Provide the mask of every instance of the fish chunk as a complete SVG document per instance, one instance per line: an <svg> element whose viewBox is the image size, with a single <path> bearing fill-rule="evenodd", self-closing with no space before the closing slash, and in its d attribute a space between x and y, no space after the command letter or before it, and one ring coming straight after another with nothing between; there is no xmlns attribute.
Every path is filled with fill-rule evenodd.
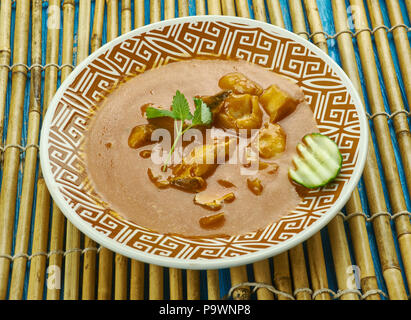
<svg viewBox="0 0 411 320"><path fill-rule="evenodd" d="M259 152L260 157L267 159L275 156L285 151L286 143L286 135L285 133L279 124L265 123L263 128L259 130L258 138L254 142L256 147Z"/></svg>
<svg viewBox="0 0 411 320"><path fill-rule="evenodd" d="M226 98L222 107L220 111L217 115L217 121L218 125L224 128L231 129L257 129L261 127L263 114L259 106L258 97L248 94L232 94Z"/></svg>
<svg viewBox="0 0 411 320"><path fill-rule="evenodd" d="M169 177L170 184L185 191L198 192L205 188L206 185L205 178L212 174L218 165L218 159L219 155L223 154L225 160L227 160L229 156L230 141L222 142L212 144L208 144L195 147L193 149L188 155L183 158L182 163L175 166L172 170L173 176Z"/></svg>
<svg viewBox="0 0 411 320"><path fill-rule="evenodd" d="M214 210L218 210L222 208L223 203L229 203L235 200L235 196L233 192L231 192L221 197L217 198L212 197L211 199L207 199L207 195L197 194L194 198L194 203L202 206L206 208L207 209Z"/></svg>

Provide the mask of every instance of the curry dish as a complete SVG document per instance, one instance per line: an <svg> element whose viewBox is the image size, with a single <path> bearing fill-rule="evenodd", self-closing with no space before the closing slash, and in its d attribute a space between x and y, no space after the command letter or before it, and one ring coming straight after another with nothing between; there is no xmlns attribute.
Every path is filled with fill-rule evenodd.
<svg viewBox="0 0 411 320"><path fill-rule="evenodd" d="M109 209L130 221L159 233L189 236L237 235L258 230L276 221L294 209L301 200L294 183L289 179L288 172L292 159L297 154L296 147L304 135L318 131L312 110L304 99L304 94L300 87L288 79L256 65L243 61L194 59L185 61L175 62L145 72L127 81L111 92L100 104L87 133L84 143L85 165L94 189ZM186 98L192 113L196 117L197 103L205 105L204 116L209 112L211 121L193 126L194 120L180 123L182 129L189 129L182 135L178 149L172 149L172 145L176 140L176 120L169 116L173 97L177 96L176 92L181 92ZM150 116L149 111L160 111L162 116ZM161 161L155 161L154 155L161 155ZM156 132L162 133L161 137L156 136Z"/></svg>

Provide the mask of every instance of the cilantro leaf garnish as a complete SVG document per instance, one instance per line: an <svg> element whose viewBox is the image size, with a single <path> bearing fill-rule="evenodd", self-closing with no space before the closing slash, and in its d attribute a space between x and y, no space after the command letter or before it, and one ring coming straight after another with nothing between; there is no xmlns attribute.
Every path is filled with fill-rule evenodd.
<svg viewBox="0 0 411 320"><path fill-rule="evenodd" d="M177 90L175 96L173 97L171 110L159 109L152 107L148 107L146 110L146 115L148 119L151 119L161 117L170 117L174 119L174 122L177 133L173 144L168 155L168 157L163 167L163 171L165 171L172 154L178 141L184 134L187 131L195 126L212 124L212 113L209 107L199 98L194 98L195 110L193 115L190 111L189 105L187 100L181 92ZM191 123L183 129L186 120L191 120Z"/></svg>
<svg viewBox="0 0 411 320"><path fill-rule="evenodd" d="M152 107L148 107L146 110L146 115L148 119L156 118L161 117L167 116L168 117L174 117L174 115L172 111L163 109L159 109Z"/></svg>
<svg viewBox="0 0 411 320"><path fill-rule="evenodd" d="M172 118L177 119L182 121L187 120L191 120L194 116L191 114L188 102L185 97L181 92L177 90L172 102L172 110L174 117Z"/></svg>
<svg viewBox="0 0 411 320"><path fill-rule="evenodd" d="M211 123L212 121L212 113L206 103L203 102L202 99L198 98L194 98L195 108L195 110L192 122L193 125L207 125Z"/></svg>

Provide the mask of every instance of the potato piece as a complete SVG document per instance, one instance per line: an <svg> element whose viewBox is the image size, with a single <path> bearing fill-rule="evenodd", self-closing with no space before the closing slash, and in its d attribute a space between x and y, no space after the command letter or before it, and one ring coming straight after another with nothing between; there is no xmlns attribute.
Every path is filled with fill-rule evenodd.
<svg viewBox="0 0 411 320"><path fill-rule="evenodd" d="M278 124L265 123L263 128L259 132L258 138L254 140L254 144L259 152L260 157L267 159L275 156L280 153L284 152L286 145L286 135L280 125Z"/></svg>
<svg viewBox="0 0 411 320"><path fill-rule="evenodd" d="M259 101L264 109L268 114L272 123L279 121L295 111L297 106L300 101L294 99L281 90L275 85L272 85L263 92L259 98Z"/></svg>
<svg viewBox="0 0 411 320"><path fill-rule="evenodd" d="M145 125L140 125L133 128L129 136L128 140L128 144L130 148L132 148L136 149L153 143L151 140L151 135L155 129L153 125L147 124L143 124Z"/></svg>
<svg viewBox="0 0 411 320"><path fill-rule="evenodd" d="M214 166L218 165L218 160L223 160L217 158L222 155L224 156L224 161L229 158L230 144L234 142L234 138L230 140L225 142L219 142L212 144L207 144L195 147L183 160L183 163L189 165L196 165L193 173L198 176L204 176L208 174L212 168Z"/></svg>
<svg viewBox="0 0 411 320"><path fill-rule="evenodd" d="M260 95L263 91L261 87L257 84L249 79L241 73L229 73L220 78L219 83L220 88L228 90L232 90L236 94L243 94Z"/></svg>
<svg viewBox="0 0 411 320"><path fill-rule="evenodd" d="M262 121L262 112L259 106L258 97L251 95L247 94L243 94L239 95L231 94L225 101L220 112L217 115L218 124L224 128L231 129L257 129L261 127Z"/></svg>
<svg viewBox="0 0 411 320"><path fill-rule="evenodd" d="M199 223L202 228L209 229L213 228L211 229L217 228L223 224L225 220L224 212L223 212L216 214L207 216L200 218Z"/></svg>
<svg viewBox="0 0 411 320"><path fill-rule="evenodd" d="M217 210L221 209L223 203L229 203L235 200L235 194L231 192L219 198L213 199L207 199L207 195L197 194L194 198L194 203L202 206L208 209L213 210Z"/></svg>
<svg viewBox="0 0 411 320"><path fill-rule="evenodd" d="M257 178L253 179L249 179L251 178L247 179L247 185L251 192L252 191L255 195L259 195L261 194L263 190L263 186L260 179Z"/></svg>

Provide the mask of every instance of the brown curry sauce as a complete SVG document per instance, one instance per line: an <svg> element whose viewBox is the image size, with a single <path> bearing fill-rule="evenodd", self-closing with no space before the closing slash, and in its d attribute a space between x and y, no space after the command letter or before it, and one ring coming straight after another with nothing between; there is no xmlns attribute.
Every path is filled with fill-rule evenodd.
<svg viewBox="0 0 411 320"><path fill-rule="evenodd" d="M289 181L287 171L297 143L305 134L318 131L311 109L305 101L303 91L290 80L255 65L240 61L210 60L191 60L169 64L155 70L151 70L125 83L110 94L100 107L86 139L85 147L86 165L97 192L118 214L140 225L162 233L180 234L186 236L235 235L258 230L275 221L295 208L301 198L301 190ZM239 174L240 167L247 168L247 164L229 164L229 157L224 164L202 164L189 154L182 158L182 163L170 165L164 173L160 164L154 165L150 159L153 147L157 144L150 139L152 131L159 127L172 131L174 119L156 119L148 121L145 117L145 110L149 104L169 108L176 89L182 91L189 101L194 96L201 97L213 113L212 129L235 132L241 129L259 129L259 142L255 147L260 157L257 173L251 176ZM202 157L214 146L199 146L196 155ZM185 75L183 81L175 80L176 75ZM184 142L183 147L190 146L190 142Z"/></svg>

